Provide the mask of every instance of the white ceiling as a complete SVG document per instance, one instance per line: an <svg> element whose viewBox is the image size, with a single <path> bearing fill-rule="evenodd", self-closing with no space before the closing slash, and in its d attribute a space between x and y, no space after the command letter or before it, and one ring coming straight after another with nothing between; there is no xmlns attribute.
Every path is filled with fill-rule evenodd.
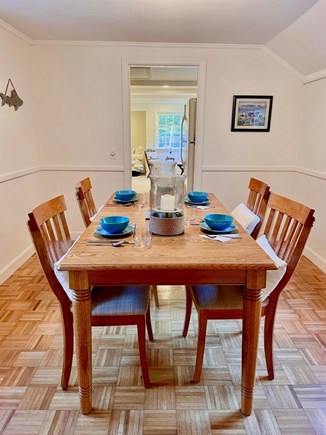
<svg viewBox="0 0 326 435"><path fill-rule="evenodd" d="M189 43L242 44L263 44L271 49L302 74L307 75L326 68L326 33L324 29L326 21L326 0L165 0L160 2L156 0L0 0L0 19L34 40L98 41Z"/></svg>

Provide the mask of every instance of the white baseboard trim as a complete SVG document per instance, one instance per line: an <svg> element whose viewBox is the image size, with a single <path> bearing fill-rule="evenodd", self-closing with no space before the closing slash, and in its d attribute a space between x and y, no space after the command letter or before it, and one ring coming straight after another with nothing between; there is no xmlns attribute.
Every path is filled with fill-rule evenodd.
<svg viewBox="0 0 326 435"><path fill-rule="evenodd" d="M0 284L1 284L5 281L21 266L35 253L35 251L34 247L31 243L21 254L17 256L8 264L1 270L0 271ZM73 240L74 240L84 232L80 231L71 231L70 233Z"/></svg>
<svg viewBox="0 0 326 435"><path fill-rule="evenodd" d="M325 273L326 273L326 259L322 257L317 253L315 251L308 247L305 247L303 254L312 262Z"/></svg>
<svg viewBox="0 0 326 435"><path fill-rule="evenodd" d="M32 244L24 250L21 254L17 256L6 266L0 271L0 284L1 284L6 280L21 266L33 255L35 251L33 246Z"/></svg>

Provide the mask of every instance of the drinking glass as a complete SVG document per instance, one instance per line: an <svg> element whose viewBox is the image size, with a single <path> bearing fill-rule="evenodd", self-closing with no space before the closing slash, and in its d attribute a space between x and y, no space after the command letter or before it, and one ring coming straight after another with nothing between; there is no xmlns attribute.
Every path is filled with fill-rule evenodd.
<svg viewBox="0 0 326 435"><path fill-rule="evenodd" d="M138 207L141 208L145 208L147 204L147 194L145 193L139 193L138 196Z"/></svg>
<svg viewBox="0 0 326 435"><path fill-rule="evenodd" d="M151 247L152 240L152 236L148 222L144 221L145 222L137 222L134 226L133 239L134 237L134 245L135 249L142 250L143 250L147 249Z"/></svg>
<svg viewBox="0 0 326 435"><path fill-rule="evenodd" d="M189 206L185 209L187 210L186 215L186 221L187 225L195 225L196 223L197 215L197 211L198 211L195 206Z"/></svg>

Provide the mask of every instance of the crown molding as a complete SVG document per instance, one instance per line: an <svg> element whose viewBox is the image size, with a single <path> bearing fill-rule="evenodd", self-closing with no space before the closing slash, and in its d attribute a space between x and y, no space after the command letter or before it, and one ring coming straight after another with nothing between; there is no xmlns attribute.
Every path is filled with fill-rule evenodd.
<svg viewBox="0 0 326 435"><path fill-rule="evenodd" d="M305 85L316 81L321 80L325 78L326 78L326 69L319 71L305 76L304 79L304 83Z"/></svg>
<svg viewBox="0 0 326 435"><path fill-rule="evenodd" d="M307 75L302 74L288 63L281 57L268 47L267 46L263 46L263 50L276 60L276 61L282 65L294 74L304 85L326 78L326 69L321 70L311 74L307 74Z"/></svg>
<svg viewBox="0 0 326 435"><path fill-rule="evenodd" d="M33 40L34 45L70 45L93 46L127 47L138 48L183 48L196 49L200 48L205 49L253 49L255 50L263 48L264 46L260 44L230 44L208 43L179 43L157 42L147 42L115 41L85 41L63 40Z"/></svg>
<svg viewBox="0 0 326 435"><path fill-rule="evenodd" d="M0 19L0 27L1 27L11 33L18 37L20 39L29 44L33 45L33 40L29 37L23 33L19 31L15 28L10 25L4 21Z"/></svg>
<svg viewBox="0 0 326 435"><path fill-rule="evenodd" d="M268 47L267 46L263 46L263 51L267 53L270 56L277 62L287 69L293 74L302 82L304 82L304 75L303 75L297 70L293 67L281 57Z"/></svg>
<svg viewBox="0 0 326 435"><path fill-rule="evenodd" d="M177 43L155 42L139 42L117 41L88 41L54 40L34 40L7 23L0 19L0 27L8 31L27 43L33 45L45 46L49 45L78 46L97 46L120 47L145 48L172 48L195 49L204 49L215 50L230 49L253 50L263 50L296 76L300 80L305 84L326 78L326 69L318 71L314 73L306 75L302 74L268 47L262 44L229 44L207 43Z"/></svg>

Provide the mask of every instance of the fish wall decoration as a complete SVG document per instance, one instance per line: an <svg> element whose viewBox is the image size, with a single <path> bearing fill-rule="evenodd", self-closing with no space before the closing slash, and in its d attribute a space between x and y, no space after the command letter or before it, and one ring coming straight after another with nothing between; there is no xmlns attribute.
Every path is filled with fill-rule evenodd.
<svg viewBox="0 0 326 435"><path fill-rule="evenodd" d="M12 79L9 79L7 85L5 93L0 93L0 96L2 100L1 105L2 107L6 104L8 104L10 108L11 107L13 106L15 111L21 106L23 105L23 100L19 97L11 80ZM12 86L11 95L7 95L9 84Z"/></svg>

